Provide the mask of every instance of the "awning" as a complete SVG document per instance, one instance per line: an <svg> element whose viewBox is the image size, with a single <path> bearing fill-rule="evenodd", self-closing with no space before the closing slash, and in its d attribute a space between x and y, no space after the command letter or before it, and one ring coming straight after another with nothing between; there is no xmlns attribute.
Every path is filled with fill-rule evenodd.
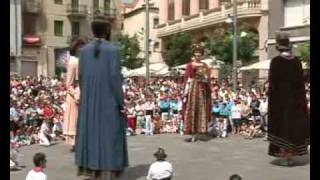
<svg viewBox="0 0 320 180"><path fill-rule="evenodd" d="M41 39L40 36L27 35L23 37L23 43L29 45L36 45L41 43Z"/></svg>
<svg viewBox="0 0 320 180"><path fill-rule="evenodd" d="M269 70L271 60L270 59L268 60L262 61L246 66L242 67L239 69L240 71L251 70ZM309 69L306 63L302 63L303 69Z"/></svg>

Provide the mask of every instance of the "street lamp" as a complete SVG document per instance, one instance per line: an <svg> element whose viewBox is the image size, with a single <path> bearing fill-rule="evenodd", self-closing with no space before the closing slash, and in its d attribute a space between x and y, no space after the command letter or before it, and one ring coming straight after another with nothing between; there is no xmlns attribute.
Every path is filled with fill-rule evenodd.
<svg viewBox="0 0 320 180"><path fill-rule="evenodd" d="M233 87L234 92L236 91L237 87L237 0L233 0L233 15L230 15L229 13L227 20L225 22L229 24L233 23L233 73L232 77Z"/></svg>
<svg viewBox="0 0 320 180"><path fill-rule="evenodd" d="M146 15L146 22L145 27L146 25L145 32L145 54L146 70L146 76L147 84L149 84L150 73L149 72L149 0L145 0L145 4L144 7L145 5Z"/></svg>

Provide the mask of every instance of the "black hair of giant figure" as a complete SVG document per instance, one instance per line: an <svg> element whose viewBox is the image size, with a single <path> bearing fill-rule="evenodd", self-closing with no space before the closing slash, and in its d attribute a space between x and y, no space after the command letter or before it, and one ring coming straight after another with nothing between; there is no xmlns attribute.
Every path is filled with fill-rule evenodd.
<svg viewBox="0 0 320 180"><path fill-rule="evenodd" d="M95 60L96 59L98 59L100 54L100 49L101 39L110 40L111 32L111 25L107 20L103 19L96 18L91 24L92 32L95 38L97 38L97 40L95 44L94 53Z"/></svg>
<svg viewBox="0 0 320 180"><path fill-rule="evenodd" d="M69 48L70 54L70 55L75 56L76 56L77 53L80 47L81 47L87 43L87 39L83 37L84 38L79 37L81 38L77 38L73 40Z"/></svg>

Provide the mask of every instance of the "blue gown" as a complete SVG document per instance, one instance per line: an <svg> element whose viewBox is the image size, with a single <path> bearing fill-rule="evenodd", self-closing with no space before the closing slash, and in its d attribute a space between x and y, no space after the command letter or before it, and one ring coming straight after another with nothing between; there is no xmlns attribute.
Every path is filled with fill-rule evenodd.
<svg viewBox="0 0 320 180"><path fill-rule="evenodd" d="M120 55L119 48L113 43L103 40L100 45L100 55L96 60L94 57L94 47L97 40L93 40L80 50L79 61L79 81L81 94L80 99L79 111L77 129L75 160L77 166L85 169L106 171L112 170L117 171L122 170L128 166L128 160L127 145L125 131L125 120L120 110L123 105L122 78L120 68Z"/></svg>

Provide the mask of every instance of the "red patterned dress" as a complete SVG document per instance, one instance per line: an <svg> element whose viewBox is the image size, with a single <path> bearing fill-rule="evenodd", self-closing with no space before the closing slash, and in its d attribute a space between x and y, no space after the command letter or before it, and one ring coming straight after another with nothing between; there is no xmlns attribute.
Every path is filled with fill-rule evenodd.
<svg viewBox="0 0 320 180"><path fill-rule="evenodd" d="M201 66L195 66L191 63L189 63L186 68L184 79L186 99L184 106L184 134L206 134L208 130L208 122L210 119L211 100L210 79L210 71L207 65L203 62Z"/></svg>

